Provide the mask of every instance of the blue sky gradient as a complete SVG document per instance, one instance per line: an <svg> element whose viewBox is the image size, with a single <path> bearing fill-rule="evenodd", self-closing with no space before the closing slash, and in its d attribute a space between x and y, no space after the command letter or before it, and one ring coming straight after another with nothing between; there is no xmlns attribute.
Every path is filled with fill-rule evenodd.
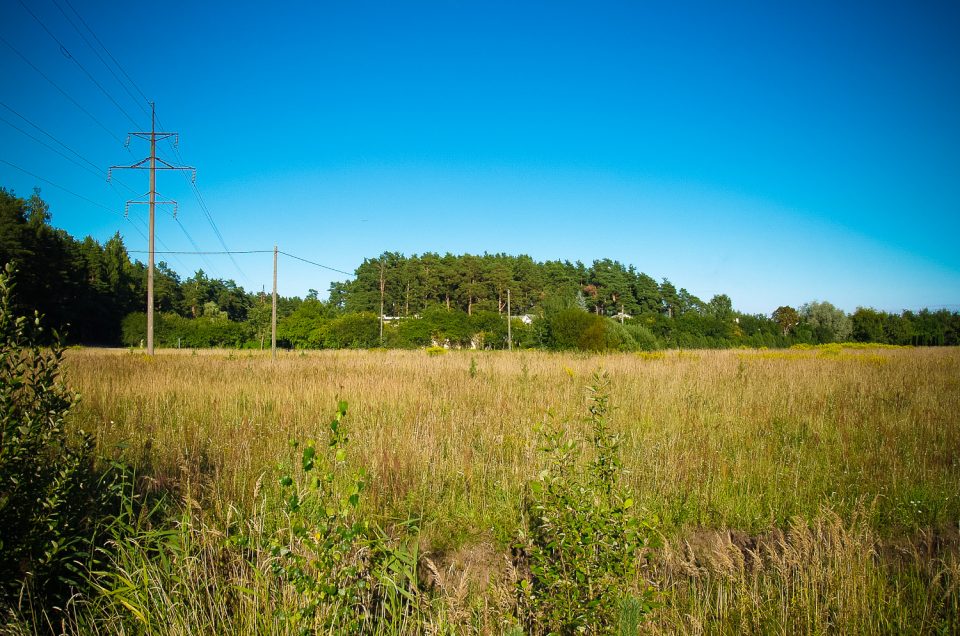
<svg viewBox="0 0 960 636"><path fill-rule="evenodd" d="M741 311L768 313L780 305L827 299L850 312L860 305L895 311L926 306L960 309L960 9L957 3L575 3L306 3L299 6L228 3L130 4L69 1L156 107L162 124L181 133L181 158L198 169L198 187L230 249L281 249L345 271L382 252L524 252L539 260L615 258L706 298L727 292ZM147 145L134 139L128 152L116 137L150 126L141 96L115 79L63 13L92 41L65 0L37 0L26 4L58 41L16 0L2 3L2 102L99 166L134 162L147 155ZM38 184L58 224L75 235L106 239L119 229L131 250L144 249L145 205L122 213L130 192L98 178L0 121L0 158L98 203L90 203L0 162L0 184L25 196ZM180 200L178 217L189 239L166 210L158 215L157 236L172 250L223 249L184 179L168 172L157 179L160 194ZM256 291L271 282L269 255L227 257L163 257L186 278L197 266ZM343 276L288 259L281 261L280 293L302 295ZM146 173L116 175L138 193L147 192ZM0 117L57 146L2 105ZM11 45L99 121L101 126L23 60Z"/></svg>

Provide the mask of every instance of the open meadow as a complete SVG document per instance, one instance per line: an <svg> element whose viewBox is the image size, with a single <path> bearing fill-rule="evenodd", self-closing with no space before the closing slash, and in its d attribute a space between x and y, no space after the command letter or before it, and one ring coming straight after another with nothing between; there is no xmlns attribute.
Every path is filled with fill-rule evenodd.
<svg viewBox="0 0 960 636"><path fill-rule="evenodd" d="M276 585L269 551L255 549L287 520L278 481L301 461L299 444L326 446L328 424L340 401L347 401L345 462L368 471L356 514L381 526L390 540L403 536L415 558L418 604L380 631L387 633L521 633L517 613L515 544L528 485L545 468L544 430L558 430L591 452L588 388L599 368L609 374L609 427L619 438L624 473L621 480L654 538L628 586L640 592L654 586L653 605L640 624L625 605L619 625L624 633L958 633L960 624L960 349L859 348L832 346L803 350L676 351L607 355L464 351L339 351L281 352L276 362L263 352L162 350L153 359L135 351L76 349L66 352L66 382L82 396L71 423L95 435L100 454L134 464L140 491L165 496L179 514L171 545L138 556L136 540L117 556L111 594L75 607L80 623L99 633L185 633L285 633L291 629L283 609L297 602L295 589Z"/></svg>

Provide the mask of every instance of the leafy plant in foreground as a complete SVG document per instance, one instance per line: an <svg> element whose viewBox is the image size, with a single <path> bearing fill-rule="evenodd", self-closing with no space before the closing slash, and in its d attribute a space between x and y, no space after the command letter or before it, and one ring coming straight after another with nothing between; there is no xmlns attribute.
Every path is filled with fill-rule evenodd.
<svg viewBox="0 0 960 636"><path fill-rule="evenodd" d="M518 606L521 619L532 633L608 633L618 625L625 606L636 621L650 608L652 593L647 589L637 598L628 594L644 546L648 544L648 527L635 512L632 500L618 481L623 471L620 459L620 438L609 430L606 415L609 407L608 380L606 374L597 372L591 387L590 421L592 432L593 458L584 464L576 441L566 438L558 430L545 430L543 451L548 456L548 467L529 485L518 549L522 568L528 571L517 584Z"/></svg>
<svg viewBox="0 0 960 636"><path fill-rule="evenodd" d="M41 346L40 316L36 314L31 321L12 312L13 268L8 264L0 275L0 521L0 606L13 602L23 586L27 586L32 597L45 601L60 597L82 581L81 563L90 545L90 534L94 529L95 485L92 438L82 434L76 442L70 442L65 426L65 419L76 399L61 381L62 348L57 342L50 348Z"/></svg>
<svg viewBox="0 0 960 636"><path fill-rule="evenodd" d="M344 424L348 403L341 401L328 427L328 442L321 446L309 441L299 454L300 471L282 476L280 483L287 523L271 546L275 575L292 585L300 596L299 607L287 617L303 633L312 633L318 629L337 633L371 633L381 624L402 625L418 603L416 567L417 557L416 541L392 545L380 527L360 517L358 509L368 478L364 470L348 471L345 451L349 440ZM302 446L294 441L293 446L298 451Z"/></svg>

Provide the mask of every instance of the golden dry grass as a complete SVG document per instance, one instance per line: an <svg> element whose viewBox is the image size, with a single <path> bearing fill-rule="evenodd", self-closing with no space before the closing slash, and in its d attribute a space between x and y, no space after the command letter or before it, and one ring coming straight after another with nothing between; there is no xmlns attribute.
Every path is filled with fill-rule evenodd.
<svg viewBox="0 0 960 636"><path fill-rule="evenodd" d="M877 563L877 551L902 539L913 552L922 533L942 534L960 522L960 351L951 349L847 349L835 351L708 351L594 356L537 352L454 352L429 357L424 351L358 351L282 352L277 362L262 353L161 351L154 359L128 351L73 350L67 355L68 380L82 395L75 423L96 434L104 454L121 444L156 489L170 490L195 502L211 525L255 509L261 489L275 483L276 467L289 459L289 440L320 437L338 398L350 402L351 460L374 473L366 511L385 521L420 518L423 545L450 592L449 614L471 614L451 601L466 594L462 576L451 572L456 555L477 553L500 562L516 520L523 484L539 470L537 425L550 417L574 435L584 434L585 386L599 366L611 377L612 424L623 436L624 463L638 503L656 518L669 546L656 558L650 576L674 591L673 600L657 614L662 631L789 633L836 628L838 612L854 618L841 624L856 632L870 632L869 606L901 572ZM943 602L956 600L956 542L933 555L911 557L909 580L953 586ZM732 531L758 538L758 569L747 568L743 549L716 538ZM825 553L805 552L803 541L834 546ZM504 566L473 562L460 567L500 571ZM914 614L896 607L893 614L909 624ZM924 596L921 589L906 592L905 602ZM715 537L705 544L688 541L697 536ZM760 609L738 607L746 600Z"/></svg>
<svg viewBox="0 0 960 636"><path fill-rule="evenodd" d="M210 501L250 504L256 481L288 456L288 440L319 436L338 398L349 401L355 460L373 470L380 509L410 506L468 514L475 522L497 514L490 508L508 504L538 465L536 425L549 416L580 432L589 378L598 366L610 371L614 422L624 437L625 462L638 495L671 526L693 524L757 530L786 522L793 514L814 514L824 503L847 510L859 499L876 500L877 527L895 524L917 527L956 522L960 487L960 352L946 349L858 351L824 358L820 352L669 352L658 360L636 355L593 356L522 352L517 354L456 352L432 357L420 351L330 351L282 354L276 363L263 354L163 351L155 358L119 351L77 350L67 356L69 382L82 394L77 423L98 435L102 449L123 442L134 457L143 457L160 486L181 485L187 479ZM477 361L477 377L469 376L471 358Z"/></svg>

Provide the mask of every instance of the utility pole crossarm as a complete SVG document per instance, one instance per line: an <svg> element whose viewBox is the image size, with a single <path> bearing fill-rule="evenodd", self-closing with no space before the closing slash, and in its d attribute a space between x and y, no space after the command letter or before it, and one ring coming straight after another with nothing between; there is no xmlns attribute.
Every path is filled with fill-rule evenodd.
<svg viewBox="0 0 960 636"><path fill-rule="evenodd" d="M175 166L158 157L148 157L134 164L125 166L121 165L109 166L107 180L110 181L112 177L112 171L115 169L130 169L153 170L173 170L192 171L192 181L196 182L196 175L197 171L195 167L189 166ZM153 161L161 165L149 165Z"/></svg>
<svg viewBox="0 0 960 636"><path fill-rule="evenodd" d="M173 217L177 219L178 209L178 202L174 200L156 200L152 202L156 205L173 205ZM146 205L150 205L151 201L146 201L128 200L125 205L125 216L129 216L129 207L132 205L137 205L141 204Z"/></svg>
<svg viewBox="0 0 960 636"><path fill-rule="evenodd" d="M172 137L177 137L176 143L178 140L178 133L174 132L129 132L128 136L141 138L149 140L149 139L154 138L159 141Z"/></svg>
<svg viewBox="0 0 960 636"><path fill-rule="evenodd" d="M116 165L108 167L108 173L107 180L110 181L112 176L112 170L117 169L149 169L150 156L141 161L131 165L126 166L122 165Z"/></svg>

